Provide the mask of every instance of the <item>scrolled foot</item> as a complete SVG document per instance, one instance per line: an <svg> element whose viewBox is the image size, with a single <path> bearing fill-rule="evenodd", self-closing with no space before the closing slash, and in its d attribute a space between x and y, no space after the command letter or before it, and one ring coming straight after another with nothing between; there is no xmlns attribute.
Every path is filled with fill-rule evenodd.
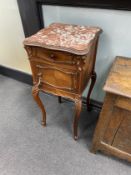
<svg viewBox="0 0 131 175"><path fill-rule="evenodd" d="M90 151L92 153L96 154L97 150L95 148L91 148Z"/></svg>
<svg viewBox="0 0 131 175"><path fill-rule="evenodd" d="M44 128L46 126L46 122L45 121L41 121L41 124Z"/></svg>
<svg viewBox="0 0 131 175"><path fill-rule="evenodd" d="M78 135L76 136L74 136L74 140L77 141L78 139Z"/></svg>

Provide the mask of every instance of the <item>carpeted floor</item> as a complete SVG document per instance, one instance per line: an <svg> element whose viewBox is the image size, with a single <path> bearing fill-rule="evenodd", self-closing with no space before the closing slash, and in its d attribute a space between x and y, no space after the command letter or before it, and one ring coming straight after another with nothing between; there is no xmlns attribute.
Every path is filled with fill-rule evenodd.
<svg viewBox="0 0 131 175"><path fill-rule="evenodd" d="M65 100L62 104L58 104L57 98L49 95L40 94L43 102L44 102L47 113L47 127L43 128L40 123L41 117L40 111L32 97L31 92L31 88L29 85L22 83L16 81L0 75L0 175L131 175L131 168L130 163L98 153L96 155L89 152L90 148L94 129L95 125L90 125L97 117L97 113L94 111L89 113L83 108L81 116L80 125L80 137L77 142L73 140L72 135L73 105L73 103L65 102Z"/></svg>

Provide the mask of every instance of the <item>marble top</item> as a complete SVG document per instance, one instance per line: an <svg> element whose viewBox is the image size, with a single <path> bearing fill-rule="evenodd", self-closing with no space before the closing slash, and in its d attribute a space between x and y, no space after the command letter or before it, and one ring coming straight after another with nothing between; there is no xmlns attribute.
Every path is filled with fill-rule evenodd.
<svg viewBox="0 0 131 175"><path fill-rule="evenodd" d="M80 55L83 55L88 53L92 42L98 35L102 30L98 27L86 26L74 25L58 23L54 23L41 30L35 34L29 37L24 40L24 45L38 46L41 47L56 50L60 50L69 52Z"/></svg>

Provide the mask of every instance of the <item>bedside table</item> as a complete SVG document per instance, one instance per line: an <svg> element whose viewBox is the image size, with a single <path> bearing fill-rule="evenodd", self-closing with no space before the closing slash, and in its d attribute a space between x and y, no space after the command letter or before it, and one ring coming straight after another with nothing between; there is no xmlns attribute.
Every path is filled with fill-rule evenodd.
<svg viewBox="0 0 131 175"><path fill-rule="evenodd" d="M105 84L104 89L106 91L106 95L103 106L98 123L95 132L93 140L92 150L91 151L95 153L98 150L102 151L108 154L111 154L120 158L125 159L129 161L131 161L131 59L122 57L117 57L110 72L107 80Z"/></svg>
<svg viewBox="0 0 131 175"><path fill-rule="evenodd" d="M95 65L97 45L99 36L101 29L97 27L89 27L74 25L65 24L57 23L53 23L48 27L41 30L37 33L30 37L25 39L24 43L26 51L27 51L32 71L33 79L33 88L32 90L33 96L40 108L42 112L43 116L42 121L42 125L45 126L46 124L46 113L43 105L39 97L39 91L50 93L59 97L59 102L61 102L61 96L72 100L75 102L75 114L73 127L74 129L74 139L76 140L78 136L77 131L78 126L78 122L81 110L82 105L82 101L81 96L89 81L91 78L91 83L89 91L87 97L87 108L89 107L90 99L90 95L96 80Z"/></svg>

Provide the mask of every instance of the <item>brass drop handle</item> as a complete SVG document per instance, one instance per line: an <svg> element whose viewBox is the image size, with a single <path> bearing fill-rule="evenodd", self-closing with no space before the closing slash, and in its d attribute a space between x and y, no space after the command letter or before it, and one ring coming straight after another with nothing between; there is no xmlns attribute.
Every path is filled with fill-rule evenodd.
<svg viewBox="0 0 131 175"><path fill-rule="evenodd" d="M36 75L38 75L38 83L37 84L38 88L41 88L42 84L42 73L40 72Z"/></svg>
<svg viewBox="0 0 131 175"><path fill-rule="evenodd" d="M37 76L41 78L42 77L42 73L40 71L37 75L39 75Z"/></svg>

